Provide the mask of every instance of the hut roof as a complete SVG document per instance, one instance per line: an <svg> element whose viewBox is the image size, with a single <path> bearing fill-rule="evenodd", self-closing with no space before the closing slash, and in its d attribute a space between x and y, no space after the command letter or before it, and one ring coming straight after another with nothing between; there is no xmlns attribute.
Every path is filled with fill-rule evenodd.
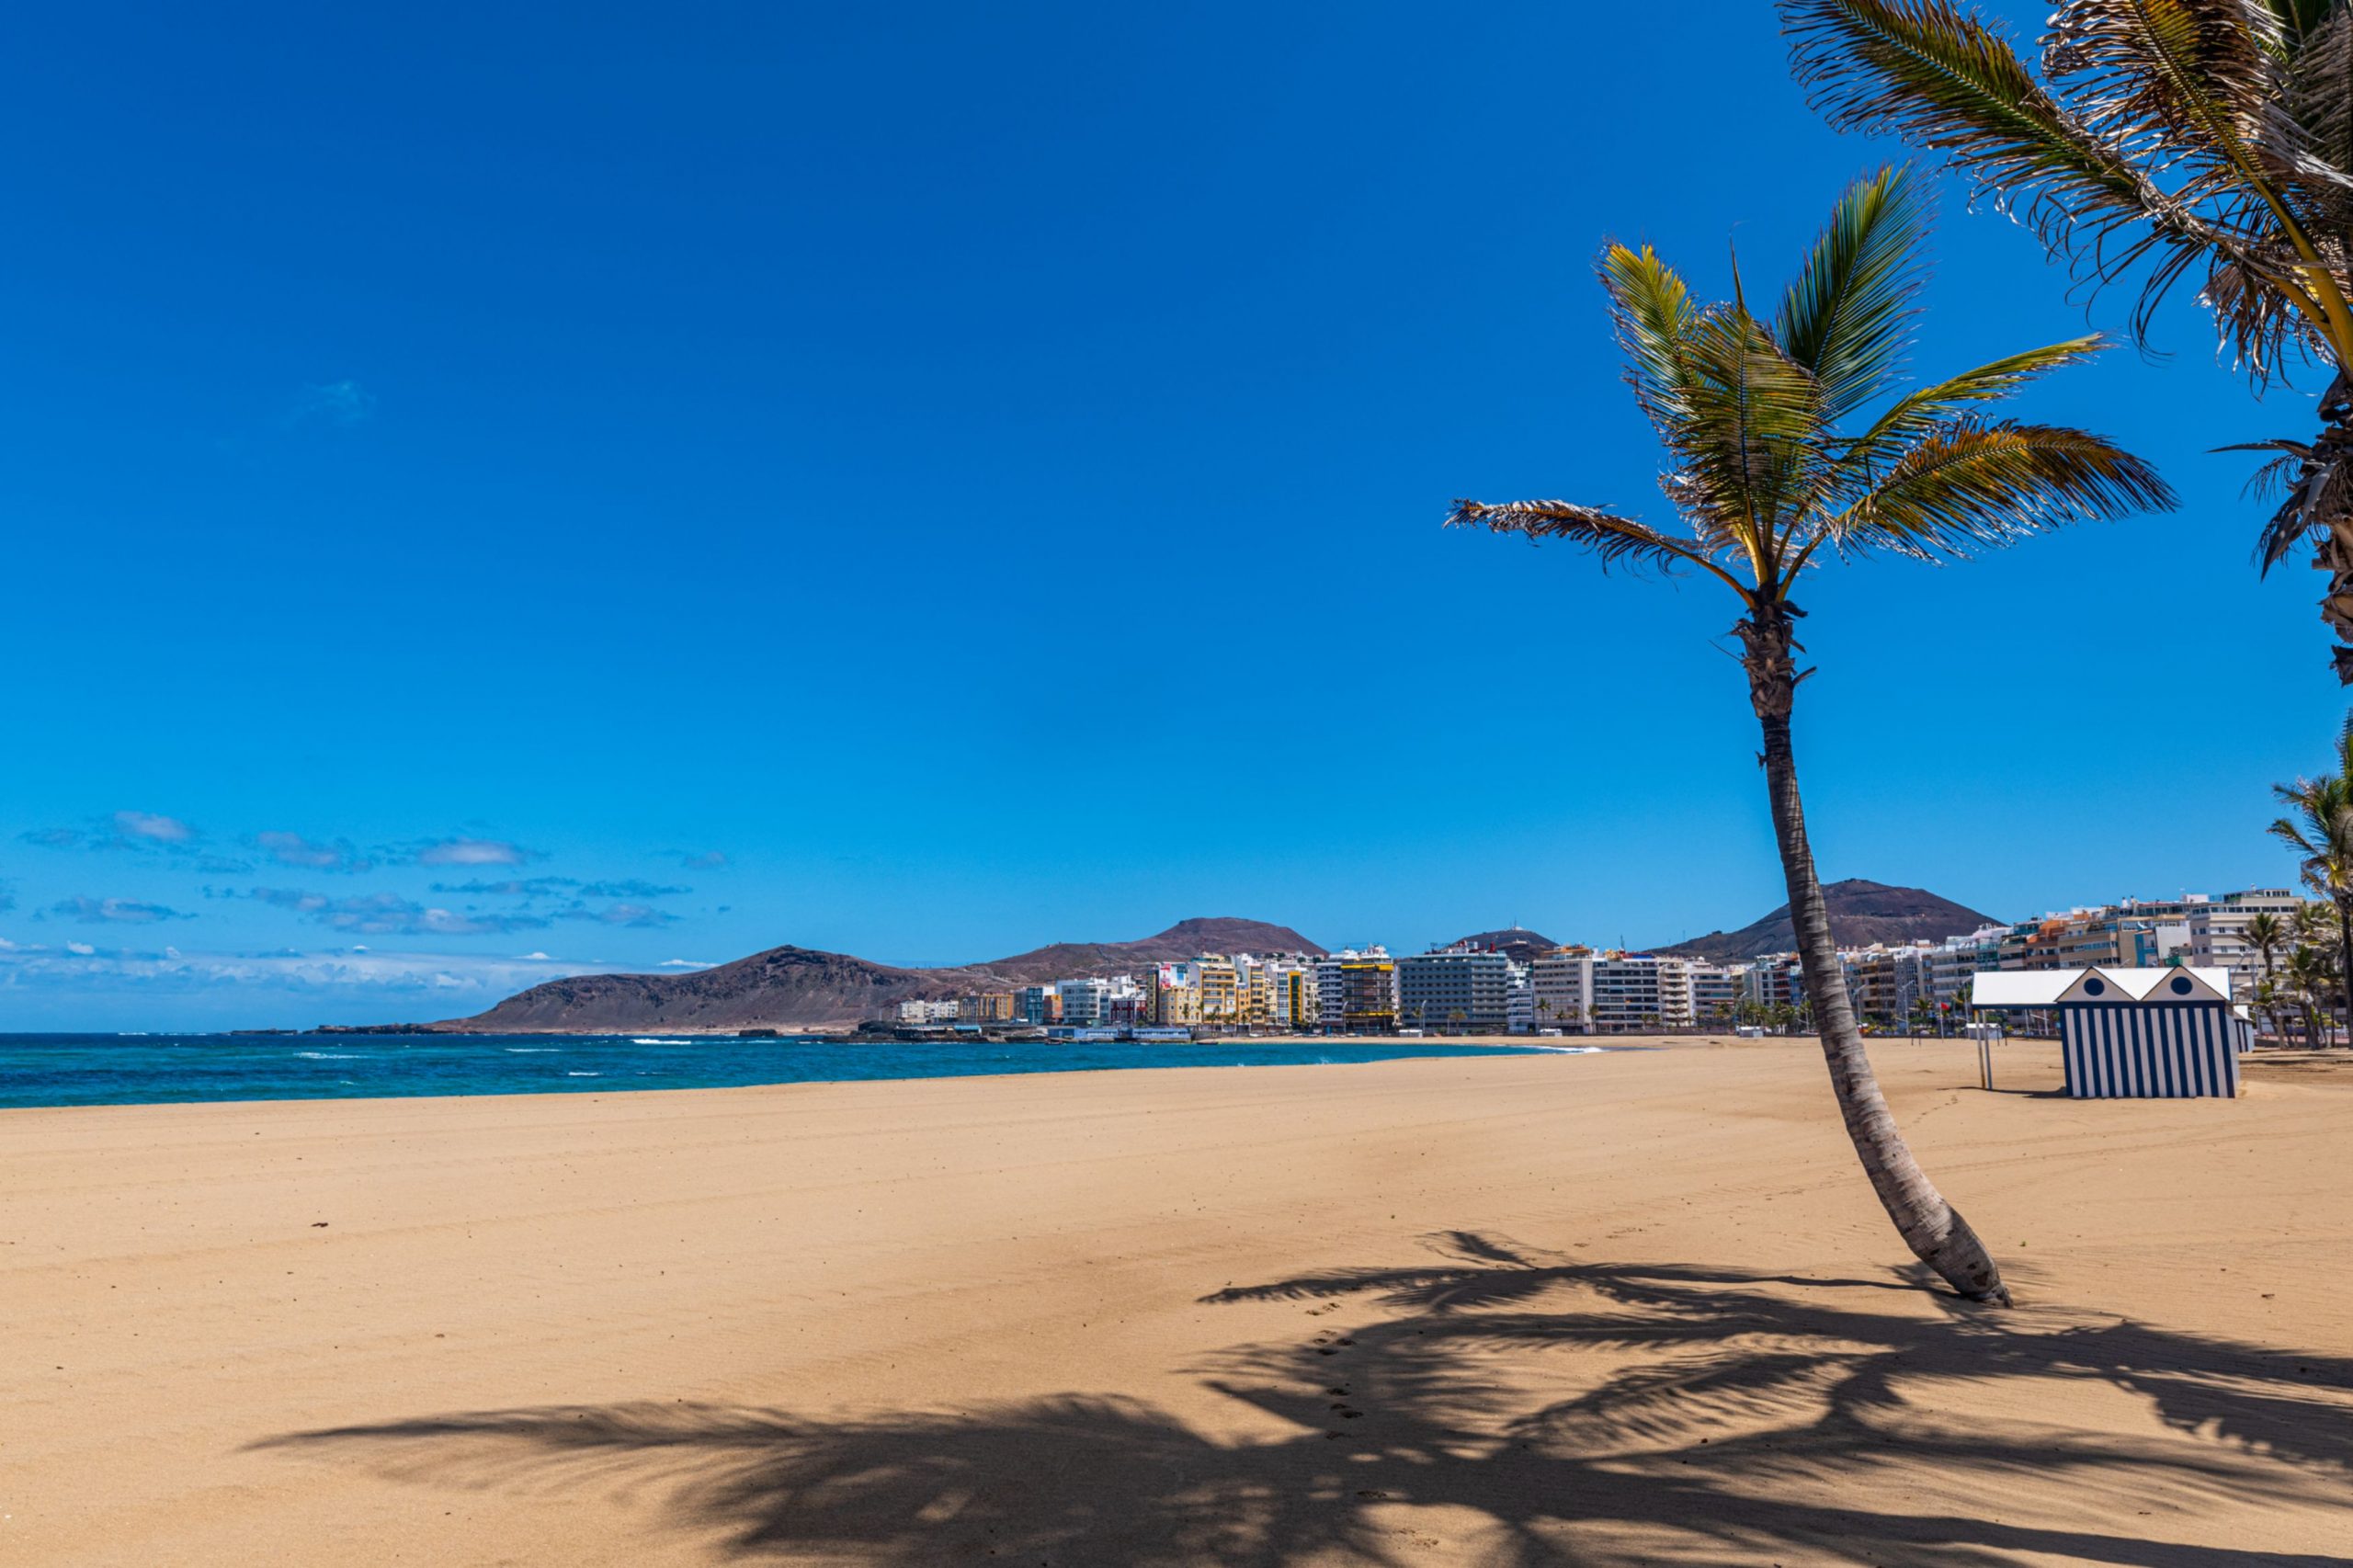
<svg viewBox="0 0 2353 1568"><path fill-rule="evenodd" d="M2150 968L2090 966L2061 970L1982 971L1972 977L1971 1006L1983 1008L2046 1007L2065 1001L2090 1001L2188 1003L2227 1001L2231 998L2230 976L2226 968L2175 966ZM2178 994L2166 983L2184 976L2192 983L2187 991ZM2097 994L2082 983L2091 978L2104 983Z"/></svg>

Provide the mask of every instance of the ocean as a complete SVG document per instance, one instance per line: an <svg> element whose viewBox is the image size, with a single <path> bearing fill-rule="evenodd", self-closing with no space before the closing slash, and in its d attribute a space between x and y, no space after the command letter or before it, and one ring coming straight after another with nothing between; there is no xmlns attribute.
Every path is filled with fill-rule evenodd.
<svg viewBox="0 0 2353 1568"><path fill-rule="evenodd" d="M1343 1043L1307 1039L1233 1039L1188 1043L848 1042L837 1037L331 1035L0 1034L0 1108L144 1103L595 1092L1146 1068L1362 1062L1392 1059L1581 1052L1594 1048L1449 1043L1430 1040Z"/></svg>

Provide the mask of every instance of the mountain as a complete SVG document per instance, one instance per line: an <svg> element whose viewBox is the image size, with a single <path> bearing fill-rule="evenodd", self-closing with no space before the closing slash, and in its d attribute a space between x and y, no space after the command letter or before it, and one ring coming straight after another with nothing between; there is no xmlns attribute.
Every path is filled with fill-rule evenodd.
<svg viewBox="0 0 2353 1568"><path fill-rule="evenodd" d="M1834 937L1842 948L1879 943L1893 945L1964 935L2000 921L1921 889L1894 887L1856 878L1823 886ZM1719 963L1745 960L1761 954L1793 951L1797 940L1787 903L1735 932L1715 931L1687 942L1649 949L1659 954L1698 958Z"/></svg>
<svg viewBox="0 0 2353 1568"><path fill-rule="evenodd" d="M887 1014L904 1000L951 998L971 993L1095 974L1115 973L1209 952L1323 951L1290 927L1234 918L1194 918L1149 937L1125 942L1058 944L983 964L915 970L881 964L851 956L786 945L704 971L680 974L617 973L574 976L536 985L475 1016L429 1027L462 1032L624 1032L642 1029L794 1028L846 1024Z"/></svg>
<svg viewBox="0 0 2353 1568"><path fill-rule="evenodd" d="M1307 953L1320 955L1325 950L1290 927L1233 917L1189 918L1153 937L1127 942L1055 944L975 967L1029 984L1100 973L1118 973L1133 967L1189 959L1210 953Z"/></svg>
<svg viewBox="0 0 2353 1568"><path fill-rule="evenodd" d="M1516 962L1526 964L1537 955L1550 951L1560 945L1552 938L1524 927L1515 926L1458 938L1455 946L1504 952Z"/></svg>

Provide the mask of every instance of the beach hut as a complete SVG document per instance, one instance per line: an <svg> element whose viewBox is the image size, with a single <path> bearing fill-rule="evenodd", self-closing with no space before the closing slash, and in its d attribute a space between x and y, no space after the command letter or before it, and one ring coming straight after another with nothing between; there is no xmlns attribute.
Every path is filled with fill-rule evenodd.
<svg viewBox="0 0 2353 1568"><path fill-rule="evenodd" d="M2066 1092L2075 1097L2232 1097L2239 1092L2238 1054L2252 1046L2252 1027L2232 1002L2228 971L2221 968L2114 968L2096 966L2070 970L1984 971L1972 976L1971 1007L1985 1011L2054 1011L2061 1019Z"/></svg>

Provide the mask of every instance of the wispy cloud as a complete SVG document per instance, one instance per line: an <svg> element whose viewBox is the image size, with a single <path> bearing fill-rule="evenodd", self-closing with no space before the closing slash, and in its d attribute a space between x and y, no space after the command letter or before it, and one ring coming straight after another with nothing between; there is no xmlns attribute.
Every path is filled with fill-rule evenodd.
<svg viewBox="0 0 2353 1568"><path fill-rule="evenodd" d="M305 385L282 421L290 428L312 423L347 426L360 424L372 417L377 404L376 398L354 380L347 379Z"/></svg>
<svg viewBox="0 0 2353 1568"><path fill-rule="evenodd" d="M478 880L460 884L433 883L431 892L446 895L531 898L560 897L644 900L689 893L691 887L658 884L633 879L610 881L585 881L570 877L541 876L493 881Z"/></svg>
<svg viewBox="0 0 2353 1568"><path fill-rule="evenodd" d="M682 868L692 870L719 869L728 865L728 857L722 852L714 850L701 853L688 853L680 856L679 862Z"/></svg>
<svg viewBox="0 0 2353 1568"><path fill-rule="evenodd" d="M556 917L561 919L592 921L610 926L646 928L665 926L676 921L676 915L643 904L620 903L602 909L592 909L583 905L575 905L560 912Z"/></svg>
<svg viewBox="0 0 2353 1568"><path fill-rule="evenodd" d="M194 917L157 903L116 898L98 898L77 896L56 903L46 911L50 915L85 924L151 924Z"/></svg>
<svg viewBox="0 0 2353 1568"><path fill-rule="evenodd" d="M188 823L165 814L136 810L119 810L85 824L32 830L19 835L19 841L47 848L103 850L118 849L179 854L197 853L203 835Z"/></svg>
<svg viewBox="0 0 2353 1568"><path fill-rule="evenodd" d="M313 841L296 832L273 830L256 834L253 843L273 862L289 868L338 873L357 873L370 870L375 863L348 840Z"/></svg>
<svg viewBox="0 0 2353 1568"><path fill-rule="evenodd" d="M547 927L549 919L525 913L486 914L428 906L390 892L337 897L294 889L256 888L244 895L335 929L356 934L460 937L497 934Z"/></svg>
<svg viewBox="0 0 2353 1568"><path fill-rule="evenodd" d="M11 884L0 881L0 913L15 907L16 901L14 897Z"/></svg>
<svg viewBox="0 0 2353 1568"><path fill-rule="evenodd" d="M492 1000L549 979L610 969L615 966L530 955L521 958L345 949L328 952L187 953L171 947L154 950L101 949L88 943L19 946L0 941L0 986L73 992L101 986L127 985L167 994L215 990L241 993L260 988L318 994L343 993L415 993L449 996L453 1012L459 1004Z"/></svg>
<svg viewBox="0 0 2353 1568"><path fill-rule="evenodd" d="M413 847L409 857L421 865L445 867L522 866L545 857L511 842L461 836L429 842Z"/></svg>
<svg viewBox="0 0 2353 1568"><path fill-rule="evenodd" d="M165 814L140 811L123 810L113 813L112 822L117 834L125 839L170 846L190 844L197 836L196 831L185 822Z"/></svg>
<svg viewBox="0 0 2353 1568"><path fill-rule="evenodd" d="M680 958L674 958L661 961L660 969L704 970L716 967L714 962L704 960L692 960Z"/></svg>

